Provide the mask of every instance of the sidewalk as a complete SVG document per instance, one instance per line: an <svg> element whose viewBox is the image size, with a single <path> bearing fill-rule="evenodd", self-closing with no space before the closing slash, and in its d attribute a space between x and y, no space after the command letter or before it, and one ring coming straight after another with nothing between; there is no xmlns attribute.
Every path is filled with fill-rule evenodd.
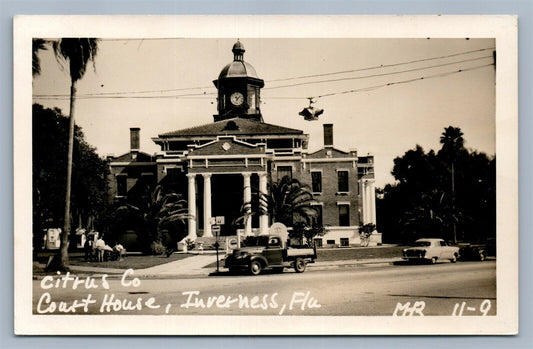
<svg viewBox="0 0 533 349"><path fill-rule="evenodd" d="M216 267L208 268L204 267L217 261L215 254L207 253L208 254L196 255L180 260L144 269L135 270L135 275L141 277L158 277L181 276L206 276L215 271ZM372 265L376 266L390 264L401 261L401 258L381 258L377 259L352 260L330 261L318 261L308 265L308 270L328 270L353 266L359 266ZM75 266L70 266L72 271L78 271L87 273L104 274L123 274L125 270L121 269L104 268L81 266ZM221 263L221 271L227 271L222 267L223 263Z"/></svg>

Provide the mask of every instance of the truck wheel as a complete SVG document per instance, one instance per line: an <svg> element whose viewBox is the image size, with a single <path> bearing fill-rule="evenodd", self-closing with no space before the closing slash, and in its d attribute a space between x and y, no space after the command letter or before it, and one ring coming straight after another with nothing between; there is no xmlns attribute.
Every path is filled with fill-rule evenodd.
<svg viewBox="0 0 533 349"><path fill-rule="evenodd" d="M305 260L301 259L302 258L297 258L294 264L295 271L298 273L303 273L306 269L306 264Z"/></svg>
<svg viewBox="0 0 533 349"><path fill-rule="evenodd" d="M256 260L255 260L251 262L250 267L250 271L252 275L258 275L261 273L262 269L262 265L260 261Z"/></svg>

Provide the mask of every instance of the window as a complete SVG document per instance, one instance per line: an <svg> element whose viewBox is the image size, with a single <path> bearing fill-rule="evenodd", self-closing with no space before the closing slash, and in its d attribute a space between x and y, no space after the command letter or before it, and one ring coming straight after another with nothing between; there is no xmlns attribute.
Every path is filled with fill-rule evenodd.
<svg viewBox="0 0 533 349"><path fill-rule="evenodd" d="M349 247L349 238L340 238L340 246L343 247Z"/></svg>
<svg viewBox="0 0 533 349"><path fill-rule="evenodd" d="M335 240L327 240L327 244L330 245L334 245L335 244Z"/></svg>
<svg viewBox="0 0 533 349"><path fill-rule="evenodd" d="M322 227L324 224L322 220L322 205L311 205L312 208L315 209L316 213L316 217L313 218L314 222L316 226Z"/></svg>
<svg viewBox="0 0 533 349"><path fill-rule="evenodd" d="M118 175L117 177L116 175L117 187L117 196L126 196L127 194L127 176L125 175Z"/></svg>
<svg viewBox="0 0 533 349"><path fill-rule="evenodd" d="M348 171L338 171L338 192L348 192L349 190L348 175Z"/></svg>
<svg viewBox="0 0 533 349"><path fill-rule="evenodd" d="M341 204L342 205L338 205L339 213L339 226L350 226L349 208L350 206L349 205Z"/></svg>
<svg viewBox="0 0 533 349"><path fill-rule="evenodd" d="M315 193L321 193L322 191L322 173L318 171L313 171L315 172L311 172L312 182L312 192Z"/></svg>
<svg viewBox="0 0 533 349"><path fill-rule="evenodd" d="M320 238L316 238L318 239L314 239L314 244L315 242L316 247L322 247L323 245L323 240Z"/></svg>
<svg viewBox="0 0 533 349"><path fill-rule="evenodd" d="M291 180L292 178L292 167L290 166L278 166L277 169L277 176L278 180L282 179L283 177L288 176Z"/></svg>
<svg viewBox="0 0 533 349"><path fill-rule="evenodd" d="M446 242L444 241L440 241L440 246L447 246Z"/></svg>
<svg viewBox="0 0 533 349"><path fill-rule="evenodd" d="M315 209L317 213L316 217L314 219L314 223L318 226L323 226L322 209L322 205L311 205L313 209Z"/></svg>

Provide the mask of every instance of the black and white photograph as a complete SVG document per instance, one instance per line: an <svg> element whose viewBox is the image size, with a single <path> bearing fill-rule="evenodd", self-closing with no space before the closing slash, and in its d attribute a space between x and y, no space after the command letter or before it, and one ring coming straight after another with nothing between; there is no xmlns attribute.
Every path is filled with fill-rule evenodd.
<svg viewBox="0 0 533 349"><path fill-rule="evenodd" d="M23 16L15 19L15 331L22 334L300 335L379 334L512 334L518 331L518 208L517 193L516 18L509 16L145 16Z"/></svg>

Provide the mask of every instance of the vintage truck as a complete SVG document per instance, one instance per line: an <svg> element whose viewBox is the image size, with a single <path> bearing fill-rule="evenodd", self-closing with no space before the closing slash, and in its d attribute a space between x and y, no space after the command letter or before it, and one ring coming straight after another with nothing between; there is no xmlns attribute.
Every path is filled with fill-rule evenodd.
<svg viewBox="0 0 533 349"><path fill-rule="evenodd" d="M293 267L297 273L303 273L306 269L307 263L313 263L317 257L316 248L303 248L289 247L281 235L262 235L248 238L241 248L236 249L226 257L224 266L229 269L230 273L236 273L242 271L248 271L253 275L258 275L265 269L273 269L274 272L283 272L284 268Z"/></svg>

